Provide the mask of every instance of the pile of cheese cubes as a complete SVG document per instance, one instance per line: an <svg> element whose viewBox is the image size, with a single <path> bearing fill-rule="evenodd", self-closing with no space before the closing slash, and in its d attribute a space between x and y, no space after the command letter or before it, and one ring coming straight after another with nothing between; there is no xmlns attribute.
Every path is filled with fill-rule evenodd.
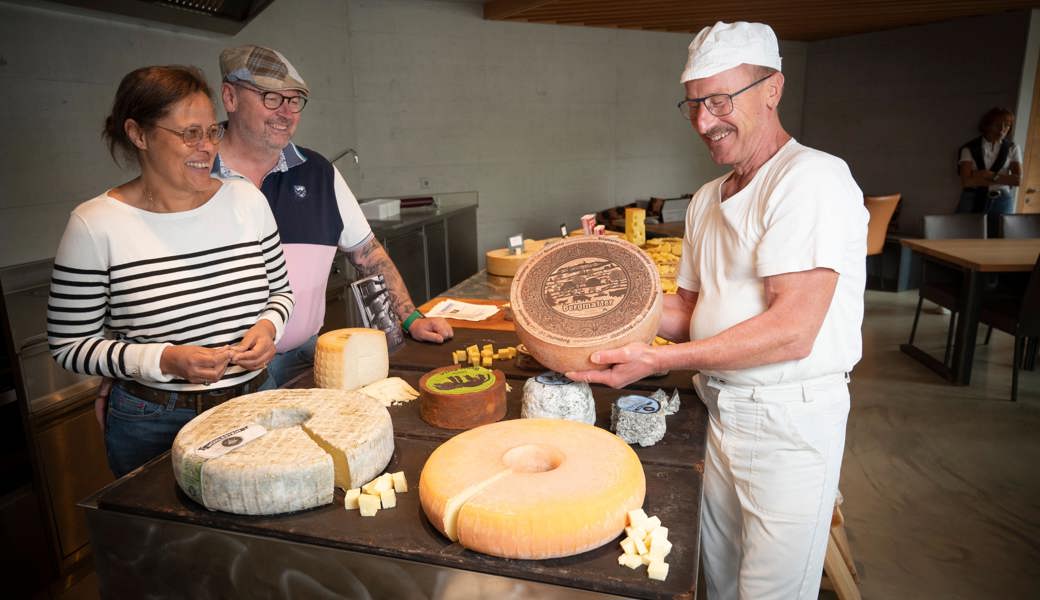
<svg viewBox="0 0 1040 600"><path fill-rule="evenodd" d="M396 507L396 494L408 492L408 487L404 472L400 471L393 473L385 473L359 488L348 489L345 498L345 506L346 510L359 509L362 517L373 516L382 508L386 509Z"/></svg>
<svg viewBox="0 0 1040 600"><path fill-rule="evenodd" d="M479 350L477 345L471 345L462 350L453 351L452 355L453 363L457 365L467 363L471 366L476 367L481 366L487 368L492 367L494 360L515 358L517 352L515 347L510 346L502 348L496 351L492 344L485 344Z"/></svg>
<svg viewBox="0 0 1040 600"><path fill-rule="evenodd" d="M628 526L625 530L628 536L619 543L623 550L618 560L619 564L634 569L646 564L649 578L663 581L667 577L669 566L664 560L672 548L672 544L667 540L668 528L661 525L660 519L655 516L648 517L642 509L636 509L628 512Z"/></svg>
<svg viewBox="0 0 1040 600"><path fill-rule="evenodd" d="M660 276L664 293L675 293L677 289L676 277L682 251L682 238L655 238L647 241L643 249L654 261Z"/></svg>

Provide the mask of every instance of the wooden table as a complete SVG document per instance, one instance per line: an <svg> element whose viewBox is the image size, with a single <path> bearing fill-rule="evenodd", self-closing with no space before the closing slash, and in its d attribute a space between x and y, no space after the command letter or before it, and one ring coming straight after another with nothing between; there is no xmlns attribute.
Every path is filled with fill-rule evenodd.
<svg viewBox="0 0 1040 600"><path fill-rule="evenodd" d="M303 597L438 598L442 600L468 600L475 597L549 598L581 600L640 598L651 600L690 600L694 596L699 564L699 519L707 419L707 410L692 391L689 371L630 385L626 393L648 394L653 388L679 389L682 407L668 419L666 437L651 447L633 446L646 474L646 511L662 518L674 547L668 558L671 568L666 582L648 580L645 567L633 571L616 563L621 551L616 541L576 556L536 561L504 559L473 552L443 537L428 522L418 502L419 475L430 453L457 432L433 427L420 418L418 400L388 408L394 425L395 449L387 471L406 471L412 490L398 496L398 506L367 519L342 507L344 492L337 490L333 504L285 515L244 516L206 510L183 494L175 482L168 452L79 503L85 509L102 597L111 598L142 597L226 598ZM407 340L391 357L391 373L416 386L421 375L434 366L450 364L450 350L472 343L515 344L515 332L463 329L444 346ZM504 360L500 366L512 389L507 395L507 419L519 418L523 385L531 374ZM626 391L594 386L597 427L609 428L611 402ZM314 386L309 371L289 382L286 387L305 388Z"/></svg>
<svg viewBox="0 0 1040 600"><path fill-rule="evenodd" d="M959 315L954 343L952 367L948 367L916 346L908 343L901 345L901 350L957 384L967 386L970 382L980 303L985 273L1031 272L1040 252L1040 239L944 239L940 240L904 239L902 244L921 255L926 267L930 265L940 269L953 270L960 273L960 290L957 311Z"/></svg>

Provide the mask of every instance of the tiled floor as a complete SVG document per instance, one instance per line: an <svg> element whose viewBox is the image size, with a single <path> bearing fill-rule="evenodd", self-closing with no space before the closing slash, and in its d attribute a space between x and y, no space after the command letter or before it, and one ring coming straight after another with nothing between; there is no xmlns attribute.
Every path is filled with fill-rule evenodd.
<svg viewBox="0 0 1040 600"><path fill-rule="evenodd" d="M1001 599L1040 598L1040 370L1021 373L1019 402L1010 404L1012 338L995 331L990 345L977 347L972 385L956 388L898 350L909 334L917 292L892 293L868 292L864 329L864 357L852 375L852 404L841 486L849 536L862 578L861 592L867 600L908 599ZM941 356L948 316L924 313L917 341ZM96 592L96 581L90 577L67 598L91 598Z"/></svg>
<svg viewBox="0 0 1040 600"><path fill-rule="evenodd" d="M866 599L913 598L959 599L1040 598L1040 371L1021 371L1018 403L1010 403L1012 337L995 331L989 346L977 346L971 386L955 387L898 350L909 334L917 293L868 292L864 329L864 357L853 373L851 410L841 485L848 532L863 580L861 591ZM924 313L917 341L941 358L949 316Z"/></svg>

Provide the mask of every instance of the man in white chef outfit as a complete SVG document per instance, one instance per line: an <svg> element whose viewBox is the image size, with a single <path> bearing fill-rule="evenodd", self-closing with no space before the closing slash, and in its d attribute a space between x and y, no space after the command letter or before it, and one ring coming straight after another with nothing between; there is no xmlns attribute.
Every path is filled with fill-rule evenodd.
<svg viewBox="0 0 1040 600"><path fill-rule="evenodd" d="M612 366L609 370L568 373L572 378L620 387L649 374L671 369L697 369L693 384L710 412L701 521L704 573L710 599L789 599L817 597L842 458L849 405L848 373L861 357L867 215L861 193L844 160L798 144L781 126L777 110L784 86L777 40L769 25L720 22L699 32L689 47L689 59L681 77L687 95L678 108L704 142L714 161L733 170L701 187L689 204L677 294L667 296L659 334L679 343L661 347L636 344L592 354L593 362Z"/></svg>

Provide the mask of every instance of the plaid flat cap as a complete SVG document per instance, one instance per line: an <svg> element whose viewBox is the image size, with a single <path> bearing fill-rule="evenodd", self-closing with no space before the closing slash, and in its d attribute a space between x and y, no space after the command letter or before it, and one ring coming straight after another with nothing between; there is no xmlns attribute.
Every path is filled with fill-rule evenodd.
<svg viewBox="0 0 1040 600"><path fill-rule="evenodd" d="M303 95L309 95L309 88L292 64L280 53L272 49L260 46L248 45L223 50L220 56L220 67L223 80L230 82L245 82L265 91L299 90Z"/></svg>

